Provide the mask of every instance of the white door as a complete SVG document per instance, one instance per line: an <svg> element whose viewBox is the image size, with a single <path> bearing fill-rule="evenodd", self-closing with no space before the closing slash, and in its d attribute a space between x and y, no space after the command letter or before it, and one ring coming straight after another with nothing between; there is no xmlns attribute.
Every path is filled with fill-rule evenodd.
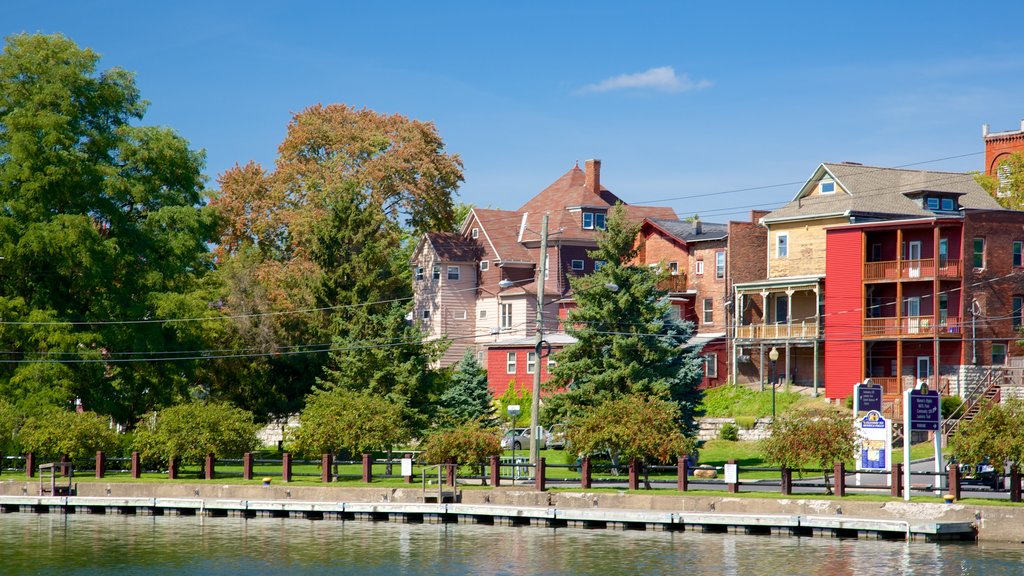
<svg viewBox="0 0 1024 576"><path fill-rule="evenodd" d="M906 318L907 333L916 334L920 332L920 297L908 297L905 301L905 309L904 313Z"/></svg>
<svg viewBox="0 0 1024 576"><path fill-rule="evenodd" d="M926 383L930 375L930 356L919 356L916 363L917 367L916 377L918 381L924 380Z"/></svg>
<svg viewBox="0 0 1024 576"><path fill-rule="evenodd" d="M909 276L912 278L916 278L920 277L921 267L921 253L922 245L921 241L911 241L908 245L908 251L907 258L909 261Z"/></svg>

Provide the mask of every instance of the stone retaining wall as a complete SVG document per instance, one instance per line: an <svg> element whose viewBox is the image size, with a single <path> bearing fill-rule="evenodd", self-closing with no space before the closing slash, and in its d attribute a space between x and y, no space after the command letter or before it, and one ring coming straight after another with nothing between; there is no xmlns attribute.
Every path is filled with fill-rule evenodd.
<svg viewBox="0 0 1024 576"><path fill-rule="evenodd" d="M698 419L699 427L698 440L709 440L718 439L722 426L727 423L731 423L735 425L735 418L711 418L707 417ZM738 440L761 440L770 436L770 432L769 428L771 420L770 418L761 418L756 420L753 428L749 429L745 429L738 426Z"/></svg>

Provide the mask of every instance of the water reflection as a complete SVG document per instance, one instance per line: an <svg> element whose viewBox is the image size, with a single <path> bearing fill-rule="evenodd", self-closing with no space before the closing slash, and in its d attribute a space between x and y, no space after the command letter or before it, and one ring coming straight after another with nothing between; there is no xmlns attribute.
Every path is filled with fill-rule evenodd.
<svg viewBox="0 0 1024 576"><path fill-rule="evenodd" d="M1024 571L1024 547L993 544L933 544L878 541L705 534L695 533L644 532L521 527L258 519L68 515L7 514L0 516L0 574L36 574L54 571L64 574L295 574L504 574L513 575L564 574L811 575L855 576L866 572L941 575L984 574L1017 574Z"/></svg>

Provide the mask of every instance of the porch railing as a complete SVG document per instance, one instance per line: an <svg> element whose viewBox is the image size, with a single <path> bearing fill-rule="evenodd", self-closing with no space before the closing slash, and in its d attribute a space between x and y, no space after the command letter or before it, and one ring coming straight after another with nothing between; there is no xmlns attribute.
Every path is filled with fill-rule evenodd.
<svg viewBox="0 0 1024 576"><path fill-rule="evenodd" d="M669 276L658 282L657 287L658 289L670 292L682 292L686 291L686 275L681 273L679 274Z"/></svg>
<svg viewBox="0 0 1024 576"><path fill-rule="evenodd" d="M865 280L885 280L931 278L936 275L935 259L931 258L926 259L870 262L864 263L863 276ZM938 267L938 276L944 278L958 278L962 276L962 261L958 259L940 259Z"/></svg>
<svg viewBox="0 0 1024 576"><path fill-rule="evenodd" d="M820 324L813 321L802 321L785 324L758 324L742 325L737 328L736 337L742 339L763 339L772 340L795 339L813 339L820 336Z"/></svg>
<svg viewBox="0 0 1024 576"><path fill-rule="evenodd" d="M863 325L863 337L893 337L948 336L959 337L962 331L962 319L958 317L948 317L938 320L930 316L909 316L898 318L894 317L866 318Z"/></svg>

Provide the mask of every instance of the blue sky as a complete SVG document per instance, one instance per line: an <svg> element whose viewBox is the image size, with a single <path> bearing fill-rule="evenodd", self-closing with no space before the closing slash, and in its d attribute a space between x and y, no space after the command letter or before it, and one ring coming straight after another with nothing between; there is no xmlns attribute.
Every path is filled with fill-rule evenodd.
<svg viewBox="0 0 1024 576"><path fill-rule="evenodd" d="M983 165L981 123L998 131L1018 128L1024 115L1024 46L1019 29L1024 1L970 5L952 2L769 3L611 2L335 2L19 2L3 8L2 32L60 32L103 55L102 66L131 69L150 107L144 123L170 126L207 153L210 186L227 167L252 160L271 165L291 114L313 104L338 102L435 122L449 149L464 158L466 179L459 200L513 210L579 161L601 158L603 184L628 201L671 205L682 217L697 212L708 222L743 218L751 206L770 208L792 197L799 184L728 193L724 192L805 181L822 161L855 161L873 165L898 166L958 156L918 167L943 170L979 170Z"/></svg>

